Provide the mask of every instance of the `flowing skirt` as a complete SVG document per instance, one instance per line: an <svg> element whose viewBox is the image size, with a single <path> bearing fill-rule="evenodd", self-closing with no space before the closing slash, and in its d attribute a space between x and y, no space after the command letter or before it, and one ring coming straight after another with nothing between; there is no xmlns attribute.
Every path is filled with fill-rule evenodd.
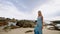
<svg viewBox="0 0 60 34"><path fill-rule="evenodd" d="M37 27L34 29L34 34L42 34L42 26L41 28Z"/></svg>

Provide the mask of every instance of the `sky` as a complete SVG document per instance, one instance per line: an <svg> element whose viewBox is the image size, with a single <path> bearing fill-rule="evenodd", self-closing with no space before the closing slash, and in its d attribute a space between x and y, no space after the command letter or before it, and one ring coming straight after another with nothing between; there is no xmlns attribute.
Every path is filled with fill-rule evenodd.
<svg viewBox="0 0 60 34"><path fill-rule="evenodd" d="M37 18L37 12L40 10L41 11L44 18L44 20L51 20L56 19L60 19L60 0L0 0L0 17L13 18L19 19L19 20L23 19L32 20L36 20Z"/></svg>

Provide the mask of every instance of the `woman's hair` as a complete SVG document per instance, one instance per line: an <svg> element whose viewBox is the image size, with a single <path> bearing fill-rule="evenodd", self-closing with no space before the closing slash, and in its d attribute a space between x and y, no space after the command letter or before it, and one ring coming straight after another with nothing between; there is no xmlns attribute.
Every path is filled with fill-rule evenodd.
<svg viewBox="0 0 60 34"><path fill-rule="evenodd" d="M42 15L41 11L38 11L38 16L42 16Z"/></svg>

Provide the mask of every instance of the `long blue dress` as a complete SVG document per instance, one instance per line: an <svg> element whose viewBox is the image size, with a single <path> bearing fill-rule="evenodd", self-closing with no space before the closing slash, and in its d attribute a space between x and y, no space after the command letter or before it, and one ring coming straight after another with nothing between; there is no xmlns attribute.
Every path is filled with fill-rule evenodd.
<svg viewBox="0 0 60 34"><path fill-rule="evenodd" d="M37 24L34 30L34 34L42 34L42 17L41 16L37 18Z"/></svg>

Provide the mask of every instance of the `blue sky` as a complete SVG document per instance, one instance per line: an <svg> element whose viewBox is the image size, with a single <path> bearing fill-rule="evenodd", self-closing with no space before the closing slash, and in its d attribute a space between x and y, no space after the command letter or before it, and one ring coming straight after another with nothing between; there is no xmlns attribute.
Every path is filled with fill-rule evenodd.
<svg viewBox="0 0 60 34"><path fill-rule="evenodd" d="M60 17L60 0L0 0L0 17L4 17L8 18L6 17L11 18L22 19L35 20L37 18L37 14L38 10L42 10L41 11L44 17L44 19L51 20L52 18ZM60 18L58 18L58 19L59 19Z"/></svg>

